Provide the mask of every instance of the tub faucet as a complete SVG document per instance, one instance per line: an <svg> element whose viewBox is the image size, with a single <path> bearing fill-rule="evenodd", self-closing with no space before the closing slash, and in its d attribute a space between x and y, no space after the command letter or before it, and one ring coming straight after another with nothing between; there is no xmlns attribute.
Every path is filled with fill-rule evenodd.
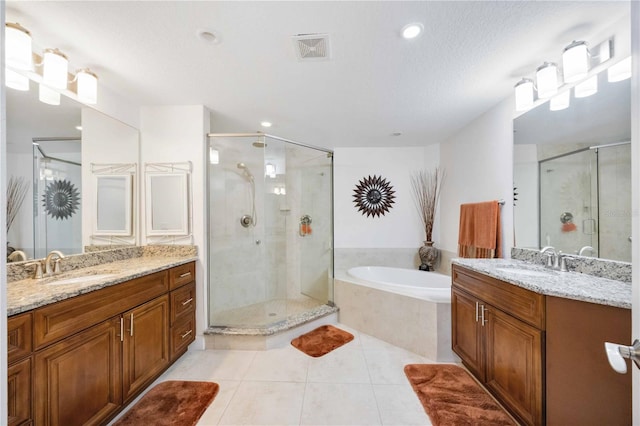
<svg viewBox="0 0 640 426"><path fill-rule="evenodd" d="M27 260L27 257L25 252L21 250L15 250L8 256L8 260L11 262L18 261L23 261Z"/></svg>
<svg viewBox="0 0 640 426"><path fill-rule="evenodd" d="M583 256L584 254L584 252L589 251L592 255L594 252L594 248L590 246L585 246L579 249L578 255Z"/></svg>
<svg viewBox="0 0 640 426"><path fill-rule="evenodd" d="M61 271L59 261L65 257L63 253L57 250L52 250L47 256L44 263L44 275L47 276L59 274ZM54 264L52 265L53 258L56 258Z"/></svg>

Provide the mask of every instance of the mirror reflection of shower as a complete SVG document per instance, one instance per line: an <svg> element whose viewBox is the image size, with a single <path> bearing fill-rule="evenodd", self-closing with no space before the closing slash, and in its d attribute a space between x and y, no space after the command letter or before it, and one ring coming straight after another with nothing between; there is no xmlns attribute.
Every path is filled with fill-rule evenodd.
<svg viewBox="0 0 640 426"><path fill-rule="evenodd" d="M243 227L247 228L250 226L255 227L257 224L256 201L255 186L255 181L254 177L248 168L243 162L237 163L237 168L243 170L243 176L249 181L251 189L252 206L250 215L244 215L240 218L240 222Z"/></svg>

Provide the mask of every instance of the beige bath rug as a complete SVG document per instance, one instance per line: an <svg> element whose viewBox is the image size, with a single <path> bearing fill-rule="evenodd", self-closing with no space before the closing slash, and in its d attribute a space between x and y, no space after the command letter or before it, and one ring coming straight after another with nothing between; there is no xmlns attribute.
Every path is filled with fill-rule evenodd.
<svg viewBox="0 0 640 426"><path fill-rule="evenodd" d="M292 340L291 344L298 349L308 355L314 357L320 357L345 344L354 339L352 334L330 325L325 325L315 329Z"/></svg>
<svg viewBox="0 0 640 426"><path fill-rule="evenodd" d="M518 425L513 420L471 376L467 371L457 365L445 364L413 364L405 366L404 370L407 377L431 421L434 426L455 425Z"/></svg>

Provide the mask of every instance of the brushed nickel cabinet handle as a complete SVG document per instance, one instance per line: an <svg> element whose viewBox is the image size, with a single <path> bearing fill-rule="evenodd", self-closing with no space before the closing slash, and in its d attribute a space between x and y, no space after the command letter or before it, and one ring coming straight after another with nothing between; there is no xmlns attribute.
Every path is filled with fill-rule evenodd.
<svg viewBox="0 0 640 426"><path fill-rule="evenodd" d="M184 306L188 304L193 301L193 298L190 298L186 300L187 301L182 302L182 306Z"/></svg>
<svg viewBox="0 0 640 426"><path fill-rule="evenodd" d="M188 272L184 273L179 276L180 278L184 278L190 276L191 274L191 272Z"/></svg>
<svg viewBox="0 0 640 426"><path fill-rule="evenodd" d="M122 316L120 319L120 335L119 335L121 342L124 340L124 319Z"/></svg>
<svg viewBox="0 0 640 426"><path fill-rule="evenodd" d="M483 306L485 305L482 305L481 308L481 318L482 326L483 326L489 321L485 319L485 312L489 312L490 311Z"/></svg>
<svg viewBox="0 0 640 426"><path fill-rule="evenodd" d="M134 332L134 317L133 312L130 317L130 336L133 336Z"/></svg>
<svg viewBox="0 0 640 426"><path fill-rule="evenodd" d="M192 332L192 330L190 330L185 333L186 334L181 335L182 340L183 339L190 335Z"/></svg>
<svg viewBox="0 0 640 426"><path fill-rule="evenodd" d="M475 321L478 322L479 320L479 302L476 301L475 304Z"/></svg>

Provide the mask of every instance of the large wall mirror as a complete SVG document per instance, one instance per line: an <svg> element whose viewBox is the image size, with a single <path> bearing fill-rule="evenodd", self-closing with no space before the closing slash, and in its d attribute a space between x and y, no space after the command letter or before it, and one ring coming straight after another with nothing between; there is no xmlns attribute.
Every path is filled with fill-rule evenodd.
<svg viewBox="0 0 640 426"><path fill-rule="evenodd" d="M48 105L38 100L38 85L31 81L30 91L6 90L7 138L7 178L19 181L26 195L8 232L7 240L12 248L24 251L28 258L42 258L50 251L56 249L66 254L82 253L85 246L99 243L92 239L97 217L96 189L91 172L91 163L139 163L139 139L138 130L91 108L85 106L65 96L61 96L60 105ZM133 220L128 244L135 244L138 240L135 235L136 199L135 194L131 206Z"/></svg>
<svg viewBox="0 0 640 426"><path fill-rule="evenodd" d="M538 249L549 245L566 253L631 262L631 168L630 79L609 83L605 69L598 74L598 93L577 99L572 88L569 108L551 112L548 101L514 119L514 190L517 194L514 209L515 246Z"/></svg>

